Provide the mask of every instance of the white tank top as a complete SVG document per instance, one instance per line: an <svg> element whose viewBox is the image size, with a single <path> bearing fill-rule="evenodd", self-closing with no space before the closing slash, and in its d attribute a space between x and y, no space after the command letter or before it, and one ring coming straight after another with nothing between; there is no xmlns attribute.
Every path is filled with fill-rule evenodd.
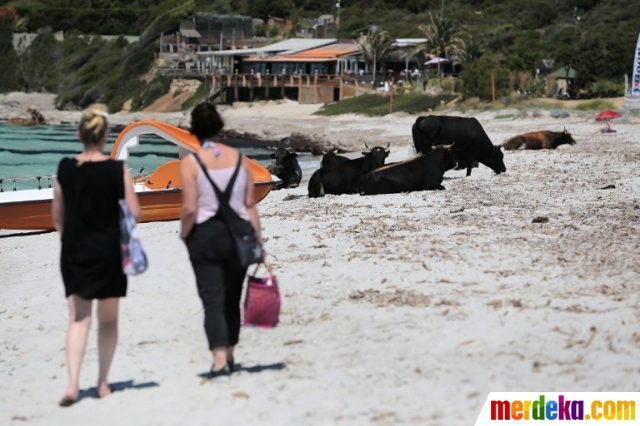
<svg viewBox="0 0 640 426"><path fill-rule="evenodd" d="M198 167L198 176L196 181L197 197L197 212L196 223L199 224L204 222L214 216L218 213L219 202L213 188L208 180L202 172L202 168ZM245 204L245 200L247 180L247 175L245 170L241 165L233 188L231 194L229 202L230 206L242 219L249 220ZM234 167L218 169L207 169L208 174L219 189L224 192L235 170L235 165Z"/></svg>

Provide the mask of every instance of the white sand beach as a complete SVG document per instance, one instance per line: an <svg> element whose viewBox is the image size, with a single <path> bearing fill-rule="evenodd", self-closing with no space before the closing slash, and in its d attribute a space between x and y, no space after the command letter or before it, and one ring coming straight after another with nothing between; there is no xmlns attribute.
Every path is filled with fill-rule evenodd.
<svg viewBox="0 0 640 426"><path fill-rule="evenodd" d="M628 115L614 122L617 135L597 135L592 113L571 111L568 118L555 119L543 112L494 111L475 114L494 143L527 131L569 129L578 144L553 150L505 152L506 174L496 175L482 164L467 178L462 170L448 172L443 183L447 190L376 196L347 195L308 199L306 186L273 192L259 204L266 245L283 294L281 322L274 330L243 329L235 361L241 365L228 384L209 383L199 377L212 363L202 326L203 314L185 248L178 237L178 221L139 225L151 268L141 276L130 279L128 295L121 304L120 340L110 378L117 392L102 400L94 398L97 369L94 323L81 378L82 399L69 409L56 406L67 380L64 352L67 311L59 269L59 236L53 233L0 238L0 349L0 425L209 425L213 424L308 425L473 425L489 391L633 391L640 388L640 141L640 115ZM412 156L411 126L417 117L400 113L378 119L353 115L328 118L308 115L314 109L292 104L225 109L223 115L229 128L280 137L296 132L321 136L350 151L391 142L390 162ZM156 119L189 121L183 113L153 114ZM73 113L41 110L46 118L62 117L73 122ZM143 114L115 114L112 121L141 118ZM537 217L548 217L547 223L531 223ZM0 237L18 232L3 230Z"/></svg>

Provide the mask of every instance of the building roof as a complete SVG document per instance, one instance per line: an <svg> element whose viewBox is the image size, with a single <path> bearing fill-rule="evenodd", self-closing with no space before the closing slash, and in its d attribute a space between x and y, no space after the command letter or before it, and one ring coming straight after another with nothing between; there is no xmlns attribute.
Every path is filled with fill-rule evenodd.
<svg viewBox="0 0 640 426"><path fill-rule="evenodd" d="M246 49L240 49L205 52L197 52L198 56L204 57L209 56L248 56L254 54L258 54L262 56L265 54L272 54L279 53L283 55L295 53L331 44L336 43L337 39L315 39L293 38L258 48Z"/></svg>
<svg viewBox="0 0 640 426"><path fill-rule="evenodd" d="M404 47L415 46L422 43L425 43L429 40L426 38L399 38L395 40L394 45L400 47Z"/></svg>
<svg viewBox="0 0 640 426"><path fill-rule="evenodd" d="M200 33L197 30L193 29L180 29L180 33L184 36L190 38L200 38L202 37Z"/></svg>
<svg viewBox="0 0 640 426"><path fill-rule="evenodd" d="M254 57L246 60L250 62L324 62L337 60L344 56L361 52L361 47L354 43L335 43L327 46L290 54L285 53L266 58Z"/></svg>

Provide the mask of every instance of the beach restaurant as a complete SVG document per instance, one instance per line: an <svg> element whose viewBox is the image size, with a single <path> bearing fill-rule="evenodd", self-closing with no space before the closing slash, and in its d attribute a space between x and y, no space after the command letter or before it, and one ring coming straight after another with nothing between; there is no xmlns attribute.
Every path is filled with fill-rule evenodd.
<svg viewBox="0 0 640 426"><path fill-rule="evenodd" d="M279 55L286 56L329 45L336 43L337 39L315 39L294 38L257 48L224 50L203 52L197 52L197 68L209 72L236 73L247 74L252 72L266 74L268 68L272 74L274 70L268 67L269 59ZM248 59L255 59L248 63Z"/></svg>

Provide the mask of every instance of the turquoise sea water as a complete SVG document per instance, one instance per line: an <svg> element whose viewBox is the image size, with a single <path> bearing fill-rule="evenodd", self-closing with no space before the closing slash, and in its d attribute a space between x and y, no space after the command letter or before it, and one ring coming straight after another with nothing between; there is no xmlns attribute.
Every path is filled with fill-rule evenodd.
<svg viewBox="0 0 640 426"><path fill-rule="evenodd" d="M23 126L0 123L0 179L2 179L2 187L5 191L13 190L14 182L18 190L37 188L39 182L31 177L41 176L41 187L48 187L47 176L55 175L59 161L64 157L73 157L82 151L82 145L76 137L76 126ZM126 162L131 169L141 169L143 174L149 173L165 162L178 158L178 150L177 146L155 135L142 136L139 146L130 151L130 157ZM225 139L224 142L239 149L249 157L265 166L274 162L269 156L273 151L256 141L250 141ZM317 158L302 154L299 159L303 167L307 164L317 163ZM105 150L107 156L110 152L118 132L111 132ZM131 174L137 175L135 170Z"/></svg>

